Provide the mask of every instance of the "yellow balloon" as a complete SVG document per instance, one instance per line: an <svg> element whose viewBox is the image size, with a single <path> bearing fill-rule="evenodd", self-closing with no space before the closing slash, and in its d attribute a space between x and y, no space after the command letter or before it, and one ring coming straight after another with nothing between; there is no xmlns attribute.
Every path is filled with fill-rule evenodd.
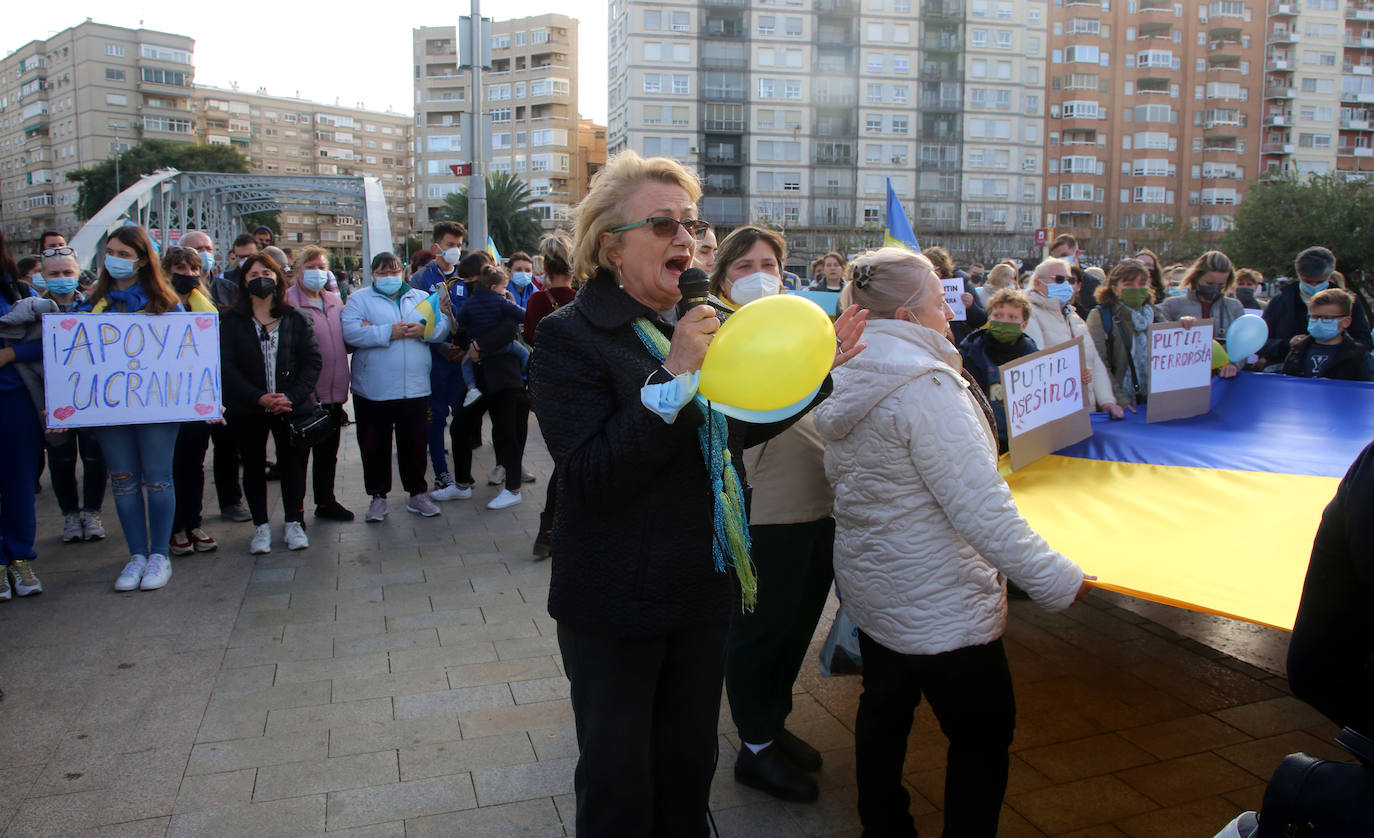
<svg viewBox="0 0 1374 838"><path fill-rule="evenodd" d="M1211 367L1214 371L1227 365L1230 361L1226 350L1219 341L1214 339L1212 343L1212 362Z"/></svg>
<svg viewBox="0 0 1374 838"><path fill-rule="evenodd" d="M831 368L836 348L835 328L825 312L814 303L801 297L783 294L764 297L744 305L722 325L711 342L701 369L699 393L710 401L748 411L774 411L793 405L815 392Z"/></svg>

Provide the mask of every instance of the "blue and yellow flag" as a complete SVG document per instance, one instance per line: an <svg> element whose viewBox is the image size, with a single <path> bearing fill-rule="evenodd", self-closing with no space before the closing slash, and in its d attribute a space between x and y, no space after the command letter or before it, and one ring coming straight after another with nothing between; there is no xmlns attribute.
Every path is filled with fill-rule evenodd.
<svg viewBox="0 0 1374 838"><path fill-rule="evenodd" d="M440 294L446 293L446 287L442 282L435 286L434 292L428 297L417 305L414 312L417 317L423 318L425 325L423 338L427 340L432 339L436 326L443 314L440 308Z"/></svg>
<svg viewBox="0 0 1374 838"><path fill-rule="evenodd" d="M486 251L495 261L499 265L503 263L503 258L499 252L491 236L488 236L487 241Z"/></svg>
<svg viewBox="0 0 1374 838"><path fill-rule="evenodd" d="M1103 414L1093 414L1093 436L1007 476L1020 511L1050 544L1099 579L1097 586L1162 603L1292 630L1317 526L1342 477L1374 435L1374 384L1242 373L1236 379L1214 381L1211 412L1198 417L1147 425L1143 411L1112 422Z"/></svg>
<svg viewBox="0 0 1374 838"><path fill-rule="evenodd" d="M904 210L893 189L890 178L886 182L887 187L886 210L886 226L884 236L884 246L895 247L904 247L918 253L922 251Z"/></svg>

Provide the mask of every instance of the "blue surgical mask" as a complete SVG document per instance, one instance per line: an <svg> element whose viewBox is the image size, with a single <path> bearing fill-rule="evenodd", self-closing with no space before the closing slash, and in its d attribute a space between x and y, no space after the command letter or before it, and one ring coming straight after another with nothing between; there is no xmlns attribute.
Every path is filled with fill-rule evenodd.
<svg viewBox="0 0 1374 838"><path fill-rule="evenodd" d="M1166 290L1167 297L1178 297L1186 295L1187 289L1180 287L1171 287Z"/></svg>
<svg viewBox="0 0 1374 838"><path fill-rule="evenodd" d="M122 280L134 276L136 262L132 260L107 254L104 258L104 267L111 277Z"/></svg>
<svg viewBox="0 0 1374 838"><path fill-rule="evenodd" d="M45 279L40 272L34 274L30 275L30 283L35 290L43 291L48 287Z"/></svg>
<svg viewBox="0 0 1374 838"><path fill-rule="evenodd" d="M517 288L522 290L531 284L533 277L532 273L528 272L512 272L511 281Z"/></svg>
<svg viewBox="0 0 1374 838"><path fill-rule="evenodd" d="M1059 302L1061 306L1068 304L1071 300L1074 294L1074 289L1072 284L1068 282L1060 283L1047 283L1047 296Z"/></svg>
<svg viewBox="0 0 1374 838"><path fill-rule="evenodd" d="M374 277L374 285L379 292L389 297L395 295L401 288L403 281L398 274L397 276L380 276Z"/></svg>
<svg viewBox="0 0 1374 838"><path fill-rule="evenodd" d="M58 296L64 296L73 293L77 287L77 279L74 277L57 277L46 281L46 289L52 294Z"/></svg>
<svg viewBox="0 0 1374 838"><path fill-rule="evenodd" d="M1299 280L1300 290L1307 296L1311 296L1327 289L1330 285L1330 280L1323 280L1322 282L1314 284Z"/></svg>
<svg viewBox="0 0 1374 838"><path fill-rule="evenodd" d="M199 253L203 271L208 272L213 270L215 263L215 257L213 252L201 252Z"/></svg>
<svg viewBox="0 0 1374 838"><path fill-rule="evenodd" d="M329 273L327 270L315 269L304 269L302 277L302 284L308 289L313 292L319 292L328 285Z"/></svg>
<svg viewBox="0 0 1374 838"><path fill-rule="evenodd" d="M1338 321L1328 320L1319 320L1309 317L1308 324L1308 334L1318 341L1330 340L1336 337L1341 331Z"/></svg>

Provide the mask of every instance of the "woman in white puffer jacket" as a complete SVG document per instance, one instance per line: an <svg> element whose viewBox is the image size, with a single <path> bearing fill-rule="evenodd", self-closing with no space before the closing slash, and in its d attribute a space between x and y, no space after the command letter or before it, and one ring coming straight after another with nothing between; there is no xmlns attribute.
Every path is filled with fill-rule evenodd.
<svg viewBox="0 0 1374 838"><path fill-rule="evenodd" d="M962 836L994 836L1004 793L1015 717L1012 683L1001 639L1005 626L1008 576L1047 610L1065 609L1088 589L1081 568L1048 546L1019 514L997 466L995 431L961 370L960 354L944 335L951 314L930 263L921 255L886 247L851 261L843 304L857 303L870 311L865 353L834 372L834 394L814 410L815 424L826 445L825 468L836 493L834 570L844 607L859 628L865 682L855 727L859 812L866 835L916 836L901 773L914 710L924 694L950 741L945 792L945 833Z"/></svg>

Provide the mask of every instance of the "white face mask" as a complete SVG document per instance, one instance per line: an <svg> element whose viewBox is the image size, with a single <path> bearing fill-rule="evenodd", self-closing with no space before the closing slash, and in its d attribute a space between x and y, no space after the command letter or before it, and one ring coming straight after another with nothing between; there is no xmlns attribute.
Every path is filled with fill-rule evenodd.
<svg viewBox="0 0 1374 838"><path fill-rule="evenodd" d="M730 298L735 302L742 305L767 296L779 294L781 287L781 281L779 277L773 274L760 271L731 281Z"/></svg>
<svg viewBox="0 0 1374 838"><path fill-rule="evenodd" d="M461 249L457 247L452 247L443 251L441 255L444 262L451 267L456 267L461 258Z"/></svg>

